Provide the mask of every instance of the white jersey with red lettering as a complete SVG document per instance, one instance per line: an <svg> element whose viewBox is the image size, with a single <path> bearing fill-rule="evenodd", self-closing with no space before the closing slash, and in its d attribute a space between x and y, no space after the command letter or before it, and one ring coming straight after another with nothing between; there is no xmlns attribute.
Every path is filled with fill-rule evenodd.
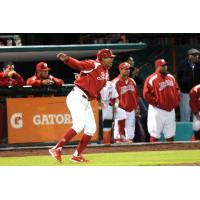
<svg viewBox="0 0 200 200"><path fill-rule="evenodd" d="M102 89L100 93L102 106L102 110L103 120L108 119L113 119L113 107L112 102L113 104L113 99L118 98L119 96L116 90L113 86L111 81L107 81L106 86ZM114 118L120 120L125 119L126 117L126 113L123 109L119 108L117 108L115 113L114 114Z"/></svg>

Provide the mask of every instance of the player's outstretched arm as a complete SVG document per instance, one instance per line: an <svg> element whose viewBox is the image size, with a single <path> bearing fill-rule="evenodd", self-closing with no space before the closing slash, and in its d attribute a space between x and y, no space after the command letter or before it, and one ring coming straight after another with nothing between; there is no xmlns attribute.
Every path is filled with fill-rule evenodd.
<svg viewBox="0 0 200 200"><path fill-rule="evenodd" d="M67 55L63 53L58 53L57 56L58 59L64 62L67 62L68 61L70 56Z"/></svg>

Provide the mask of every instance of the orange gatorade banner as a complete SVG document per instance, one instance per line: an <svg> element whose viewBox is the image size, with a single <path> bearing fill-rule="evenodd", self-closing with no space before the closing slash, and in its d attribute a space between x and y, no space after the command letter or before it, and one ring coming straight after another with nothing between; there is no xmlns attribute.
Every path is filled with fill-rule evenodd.
<svg viewBox="0 0 200 200"><path fill-rule="evenodd" d="M57 142L64 134L66 130L72 126L72 121L70 113L66 105L66 97L35 97L33 98L11 98L7 99L7 110L8 132L8 144L19 143L46 142ZM92 101L91 103L95 118L97 127L97 130L95 134L92 138L93 142L98 140L99 129L98 101ZM80 139L82 133L74 137L72 141L76 141Z"/></svg>

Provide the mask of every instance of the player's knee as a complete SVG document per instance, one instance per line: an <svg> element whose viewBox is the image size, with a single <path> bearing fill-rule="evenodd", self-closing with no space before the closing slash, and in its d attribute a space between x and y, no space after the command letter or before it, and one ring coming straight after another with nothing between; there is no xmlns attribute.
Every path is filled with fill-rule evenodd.
<svg viewBox="0 0 200 200"><path fill-rule="evenodd" d="M85 130L84 132L88 135L93 136L95 134L96 130L96 125L94 125L86 129Z"/></svg>
<svg viewBox="0 0 200 200"><path fill-rule="evenodd" d="M198 122L193 122L193 130L195 131L199 131L200 129L200 123Z"/></svg>
<svg viewBox="0 0 200 200"><path fill-rule="evenodd" d="M78 123L80 124L73 125L72 127L77 133L78 134L83 130L84 126L84 124L82 123Z"/></svg>

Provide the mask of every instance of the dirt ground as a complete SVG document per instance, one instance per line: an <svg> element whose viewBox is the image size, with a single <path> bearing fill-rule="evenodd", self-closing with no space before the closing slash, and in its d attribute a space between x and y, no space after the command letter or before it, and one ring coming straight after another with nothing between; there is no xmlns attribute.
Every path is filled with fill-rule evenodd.
<svg viewBox="0 0 200 200"><path fill-rule="evenodd" d="M152 151L179 150L185 150L200 149L200 142L190 142L188 143L157 143L152 144L152 143L141 144L137 143L130 145L123 144L115 145L116 144L108 145L89 145L86 149L84 153L100 153L121 152L128 152L135 151L133 152L140 151ZM35 147L31 149L23 148L25 149L10 149L6 150L0 149L0 157L5 157L24 156L28 156L45 155L49 155L48 150L51 147L47 146L49 147ZM63 154L64 154L68 155L73 153L76 147L74 146L72 147L68 146L63 149ZM197 165L198 163L194 164Z"/></svg>

